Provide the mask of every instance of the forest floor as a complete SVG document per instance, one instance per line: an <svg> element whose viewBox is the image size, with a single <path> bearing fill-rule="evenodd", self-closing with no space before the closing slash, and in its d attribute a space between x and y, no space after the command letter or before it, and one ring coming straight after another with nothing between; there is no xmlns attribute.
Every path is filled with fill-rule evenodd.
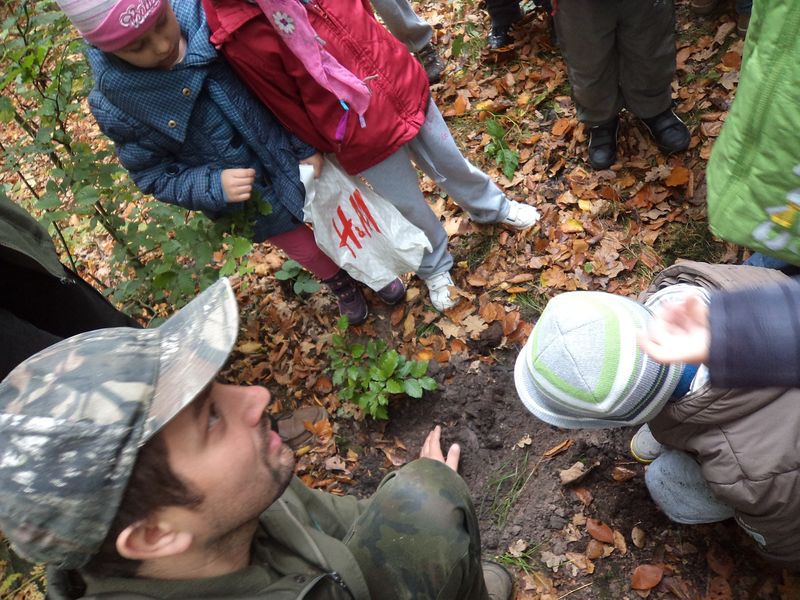
<svg viewBox="0 0 800 600"><path fill-rule="evenodd" d="M677 0L677 75L673 89L677 110L693 133L689 151L667 158L660 154L635 116L623 112L619 138L619 162L609 170L593 171L586 162L586 132L576 118L564 64L552 38L547 16L528 1L521 3L528 14L515 30L515 45L500 52L487 52L488 18L474 0L424 1L414 5L435 30L435 40L447 66L442 82L431 91L466 157L489 173L511 198L537 206L543 215L540 224L526 233L475 224L426 178L422 187L449 235L460 302L444 316L431 308L422 282L410 276L405 303L386 308L368 291L371 315L365 324L345 331L348 344L380 339L406 357L429 361L429 373L440 386L420 399L392 399L388 421L373 421L357 406L341 399L328 365L338 316L330 294L295 295L291 282L274 278L286 257L263 245L248 258L254 272L232 278L242 310L242 330L227 376L232 381L267 385L275 397L271 410L278 413L311 403L326 407L331 418L315 426L313 441L298 452L298 473L308 485L338 494L369 495L384 475L416 457L424 437L436 423L442 425L445 444L457 442L463 447L460 472L471 489L479 515L485 556L503 562L517 575L517 600L673 598L681 600L800 599L800 580L765 564L733 521L697 527L672 524L649 499L643 480L644 466L632 460L627 449L633 430L565 431L543 424L527 412L515 394L512 369L517 354L549 298L563 291L590 289L634 296L647 287L653 275L679 258L732 263L742 261L744 250L714 239L707 230L705 166L735 94L744 44L736 32L732 7L701 18L690 14L687 0ZM113 279L116 268L103 258L105 243L99 238L75 253L80 268L102 279ZM559 474L579 461L588 471L581 480L564 486ZM15 175L8 169L0 181L15 184Z"/></svg>

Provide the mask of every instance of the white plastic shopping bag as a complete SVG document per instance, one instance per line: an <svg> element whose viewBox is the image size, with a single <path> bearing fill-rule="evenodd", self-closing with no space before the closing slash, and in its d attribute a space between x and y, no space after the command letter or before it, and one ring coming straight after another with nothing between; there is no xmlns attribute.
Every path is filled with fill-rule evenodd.
<svg viewBox="0 0 800 600"><path fill-rule="evenodd" d="M402 273L417 271L425 251L433 248L422 230L411 223L387 200L370 189L358 179L349 176L326 156L320 179L313 179L313 170L301 164L301 178L306 188L304 219L312 225L317 244L333 261L355 278L375 290L380 290Z"/></svg>

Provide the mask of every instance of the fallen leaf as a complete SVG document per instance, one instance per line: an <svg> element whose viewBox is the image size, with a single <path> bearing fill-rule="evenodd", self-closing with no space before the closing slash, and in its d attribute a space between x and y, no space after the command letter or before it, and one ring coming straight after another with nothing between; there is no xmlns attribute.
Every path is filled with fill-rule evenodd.
<svg viewBox="0 0 800 600"><path fill-rule="evenodd" d="M434 355L433 351L426 349L422 349L414 355L415 359L421 361L433 359Z"/></svg>
<svg viewBox="0 0 800 600"><path fill-rule="evenodd" d="M724 21L719 27L715 35L713 40L715 44L722 44L725 39L733 30L736 26L736 21Z"/></svg>
<svg viewBox="0 0 800 600"><path fill-rule="evenodd" d="M551 447L543 453L543 457L548 458L554 456L563 452L573 445L573 441L571 438L567 438L555 446Z"/></svg>
<svg viewBox="0 0 800 600"><path fill-rule="evenodd" d="M455 99L453 111L456 116L461 116L466 112L469 102L465 95L459 94Z"/></svg>
<svg viewBox="0 0 800 600"><path fill-rule="evenodd" d="M589 518L587 520L586 529L590 536L598 541L611 544L614 542L614 538L612 530L607 524L595 519Z"/></svg>
<svg viewBox="0 0 800 600"><path fill-rule="evenodd" d="M566 561L566 557L563 555L557 555L549 551L542 551L540 555L541 560L547 567L552 569L554 573L557 572L558 568L562 563Z"/></svg>
<svg viewBox="0 0 800 600"><path fill-rule="evenodd" d="M479 334L489 326L477 315L474 314L462 320L462 324L466 331L472 339L476 339Z"/></svg>
<svg viewBox="0 0 800 600"><path fill-rule="evenodd" d="M631 578L631 588L635 590L649 590L655 587L660 582L663 577L663 569L659 566L648 564L643 564L636 567Z"/></svg>
<svg viewBox="0 0 800 600"><path fill-rule="evenodd" d="M713 122L707 122L701 123L700 128L701 132L707 137L716 137L720 134L722 127L723 123L720 121L715 121Z"/></svg>
<svg viewBox="0 0 800 600"><path fill-rule="evenodd" d="M526 435L521 438L521 439L517 441L515 445L520 448L523 448L532 444L532 439L530 435L526 433Z"/></svg>
<svg viewBox="0 0 800 600"><path fill-rule="evenodd" d="M627 555L627 545L623 535L621 532L615 529L613 532L613 539L614 547L623 555Z"/></svg>
<svg viewBox="0 0 800 600"><path fill-rule="evenodd" d="M561 230L565 233L576 233L584 231L583 224L579 221L573 218L569 218L561 226Z"/></svg>
<svg viewBox="0 0 800 600"><path fill-rule="evenodd" d="M682 166L677 166L672 169L672 171L665 181L665 185L672 187L682 186L687 184L689 180L690 171L686 168Z"/></svg>
<svg viewBox="0 0 800 600"><path fill-rule="evenodd" d="M326 469L329 471L343 471L347 470L347 466L345 460L340 457L340 456L336 455L330 457L326 459L324 464Z"/></svg>
<svg viewBox="0 0 800 600"><path fill-rule="evenodd" d="M410 311L404 320L403 325L403 334L404 338L411 338L415 331L415 320L413 315Z"/></svg>
<svg viewBox="0 0 800 600"><path fill-rule="evenodd" d="M317 380L314 386L314 391L320 394L327 394L331 392L333 387L331 379L325 375L321 375Z"/></svg>
<svg viewBox="0 0 800 600"><path fill-rule="evenodd" d="M582 487L577 487L572 490L584 506L588 506L593 500L593 496L590 490L586 488Z"/></svg>
<svg viewBox="0 0 800 600"><path fill-rule="evenodd" d="M467 276L466 280L469 284L474 287L484 287L489 283L486 279L477 273L472 273Z"/></svg>
<svg viewBox="0 0 800 600"><path fill-rule="evenodd" d="M525 551L528 547L528 542L522 539L519 539L509 545L508 550L509 554L514 557L517 558L523 555Z"/></svg>
<svg viewBox="0 0 800 600"><path fill-rule="evenodd" d="M564 135L568 131L572 128L573 122L571 119L565 118L557 119L552 129L553 135L560 137Z"/></svg>
<svg viewBox="0 0 800 600"><path fill-rule="evenodd" d="M646 542L646 536L645 531L638 527L633 527L631 534L631 538L634 545L638 548L643 548Z"/></svg>
<svg viewBox="0 0 800 600"><path fill-rule="evenodd" d="M251 354L262 350L263 348L262 344L258 342L254 341L250 341L237 345L236 350L244 354Z"/></svg>
<svg viewBox="0 0 800 600"><path fill-rule="evenodd" d="M562 485L568 485L581 479L587 472L586 466L581 462L577 462L569 468L559 472L559 475Z"/></svg>
<svg viewBox="0 0 800 600"><path fill-rule="evenodd" d="M587 558L594 560L599 558L603 556L604 552L604 545L600 542L592 538L587 545L585 553Z"/></svg>
<svg viewBox="0 0 800 600"><path fill-rule="evenodd" d="M612 470L612 477L615 481L620 482L624 482L636 477L637 473L632 470L622 466L615 466Z"/></svg>
<svg viewBox="0 0 800 600"><path fill-rule="evenodd" d="M566 552L565 557L573 564L580 569L585 571L589 574L593 573L595 569L594 564L583 554L571 552Z"/></svg>
<svg viewBox="0 0 800 600"><path fill-rule="evenodd" d="M463 328L461 326L454 323L449 319L445 318L441 318L437 324L441 330L444 335L448 338L458 338L463 337L465 333Z"/></svg>

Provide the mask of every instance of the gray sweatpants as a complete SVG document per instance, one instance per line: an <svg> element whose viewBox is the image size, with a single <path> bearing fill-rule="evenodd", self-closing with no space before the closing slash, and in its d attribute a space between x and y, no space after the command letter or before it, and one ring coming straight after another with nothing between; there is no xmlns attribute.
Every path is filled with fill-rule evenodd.
<svg viewBox="0 0 800 600"><path fill-rule="evenodd" d="M453 260L448 250L448 238L443 226L426 201L419 187L419 178L412 161L478 223L495 223L505 218L510 210L508 198L487 175L466 160L457 146L442 116L431 99L428 105L426 119L417 136L385 160L361 173L374 190L386 198L410 221L424 232L432 245L432 251L424 255L417 273L422 279L451 270Z"/></svg>
<svg viewBox="0 0 800 600"><path fill-rule="evenodd" d="M672 521L684 524L712 523L734 517L733 508L717 499L703 473L701 467L691 455L683 451L667 448L649 465L645 474L645 482L652 499Z"/></svg>
<svg viewBox="0 0 800 600"><path fill-rule="evenodd" d="M579 119L591 126L606 122L615 116L623 106L641 118L649 118L667 110L671 104L671 83L675 73L675 17L673 0L562 0L558 5L555 17L556 32L566 64Z"/></svg>
<svg viewBox="0 0 800 600"><path fill-rule="evenodd" d="M376 12L381 18L387 29L400 41L406 45L411 52L417 52L430 42L433 34L431 26L417 15L407 0L372 0L372 4Z"/></svg>

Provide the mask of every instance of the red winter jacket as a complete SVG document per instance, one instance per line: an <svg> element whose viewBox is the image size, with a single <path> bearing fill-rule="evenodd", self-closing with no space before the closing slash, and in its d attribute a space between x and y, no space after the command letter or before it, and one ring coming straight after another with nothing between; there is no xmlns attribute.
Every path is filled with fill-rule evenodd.
<svg viewBox="0 0 800 600"><path fill-rule="evenodd" d="M239 75L261 101L268 106L284 126L304 141L322 151L335 153L343 168L352 175L378 164L416 136L424 121L429 94L428 81L424 70L404 46L377 22L367 0L314 0L306 5L311 25L325 42L325 49L356 76L368 80L372 95L365 117L366 127L362 129L353 110L349 116L344 139L337 143L334 134L344 111L335 96L316 82L280 38L259 7L244 0L202 0L212 33L211 41L225 56Z"/></svg>

